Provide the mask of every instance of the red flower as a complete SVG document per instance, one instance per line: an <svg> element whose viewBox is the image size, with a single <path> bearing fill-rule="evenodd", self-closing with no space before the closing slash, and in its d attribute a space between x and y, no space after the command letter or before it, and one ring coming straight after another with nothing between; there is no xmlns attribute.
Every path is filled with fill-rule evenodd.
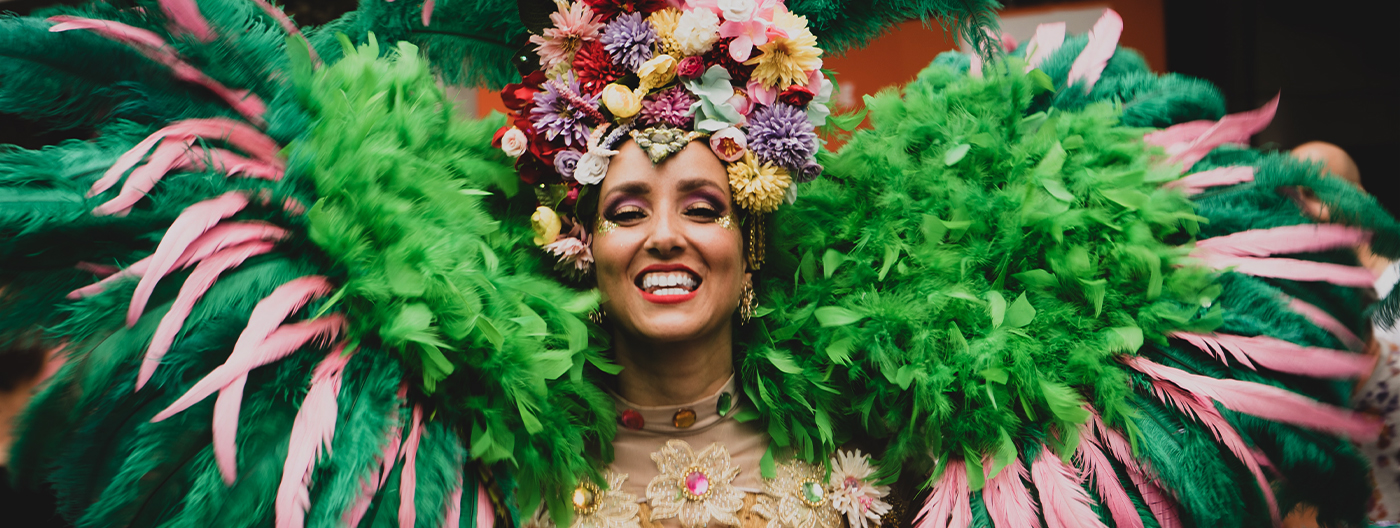
<svg viewBox="0 0 1400 528"><path fill-rule="evenodd" d="M706 69L704 60L702 58L693 56L682 59L677 66L677 75L686 79L696 79L702 76L705 69Z"/></svg>
<svg viewBox="0 0 1400 528"><path fill-rule="evenodd" d="M516 160L515 167L522 181L529 185L534 185L560 182L560 176L554 169L552 163L545 163L528 151Z"/></svg>
<svg viewBox="0 0 1400 528"><path fill-rule="evenodd" d="M610 21L620 13L630 13L637 12L648 14L662 9L667 6L666 0L582 0L588 5L606 21Z"/></svg>
<svg viewBox="0 0 1400 528"><path fill-rule="evenodd" d="M521 83L515 84L508 84L501 92L502 101L507 108L517 112L526 113L524 109L533 103L533 94L543 91L541 87L546 78L543 71L536 70L523 78Z"/></svg>
<svg viewBox="0 0 1400 528"><path fill-rule="evenodd" d="M778 98L781 102L786 103L799 108L805 108L808 103L812 100L815 94L809 87L796 85L794 84L780 94Z"/></svg>
<svg viewBox="0 0 1400 528"><path fill-rule="evenodd" d="M576 54L573 65L579 81L582 95L598 95L606 85L626 76L629 72L621 66L614 64L601 42L595 40L586 42Z"/></svg>
<svg viewBox="0 0 1400 528"><path fill-rule="evenodd" d="M715 43L710 51L703 55L705 69L708 70L710 66L717 65L724 67L731 74L732 83L737 86L744 86L748 81L753 71L758 65L745 65L734 60L729 52L729 43L734 39L730 38L722 38Z"/></svg>

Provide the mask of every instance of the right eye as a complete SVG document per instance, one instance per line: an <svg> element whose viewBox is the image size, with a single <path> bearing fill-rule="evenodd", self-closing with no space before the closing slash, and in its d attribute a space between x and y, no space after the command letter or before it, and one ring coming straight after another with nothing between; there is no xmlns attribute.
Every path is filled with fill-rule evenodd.
<svg viewBox="0 0 1400 528"><path fill-rule="evenodd" d="M646 215L645 211L640 207L633 205L623 205L615 209L607 215L607 219L619 223L628 223L638 221L644 219Z"/></svg>

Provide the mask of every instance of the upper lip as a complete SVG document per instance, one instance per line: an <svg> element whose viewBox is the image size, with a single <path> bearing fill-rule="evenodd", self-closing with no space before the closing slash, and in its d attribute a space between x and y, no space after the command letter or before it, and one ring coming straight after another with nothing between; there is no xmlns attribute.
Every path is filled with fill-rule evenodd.
<svg viewBox="0 0 1400 528"><path fill-rule="evenodd" d="M677 263L668 263L664 264L653 264L642 269L634 278L634 283L640 284L642 277L648 273L657 272L683 271L689 273L698 280L700 278L699 274L687 266Z"/></svg>

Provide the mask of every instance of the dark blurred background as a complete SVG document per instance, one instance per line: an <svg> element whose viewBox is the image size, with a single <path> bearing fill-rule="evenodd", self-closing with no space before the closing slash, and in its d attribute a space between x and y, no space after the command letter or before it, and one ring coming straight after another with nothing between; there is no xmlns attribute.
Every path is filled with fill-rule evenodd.
<svg viewBox="0 0 1400 528"><path fill-rule="evenodd" d="M1003 0L1010 12L1082 6L1112 6L1127 17L1150 18L1164 30L1165 70L1206 79L1216 84L1226 96L1231 113L1255 108L1282 92L1281 106L1272 125L1254 140L1257 147L1287 149L1308 141L1323 140L1343 147L1358 164L1365 187L1395 213L1400 213L1400 118L1400 53L1397 49L1395 24L1400 20L1400 2L1389 0L1334 2L1294 0L1105 0L1100 2L1032 0ZM291 0L283 3L299 24L322 24L355 7L354 0ZM84 132L53 133L0 114L0 142L34 147ZM25 15L37 8L74 1L34 0L0 0L0 9ZM1152 62L1154 52L1145 50Z"/></svg>

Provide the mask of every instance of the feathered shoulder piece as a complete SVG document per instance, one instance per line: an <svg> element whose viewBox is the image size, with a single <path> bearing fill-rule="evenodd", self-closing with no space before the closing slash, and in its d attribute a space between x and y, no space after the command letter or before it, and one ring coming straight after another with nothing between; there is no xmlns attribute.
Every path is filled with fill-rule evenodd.
<svg viewBox="0 0 1400 528"><path fill-rule="evenodd" d="M1217 92L1200 82L1152 74L1134 53L1115 46L1121 23L1111 11L1088 36L1064 38L1063 28L1043 27L1026 48L994 63L957 55L941 57L906 88L867 99L871 129L854 134L840 151L820 159L828 171L783 212L758 297L764 299L744 357L745 387L765 418L775 446L818 457L847 442L884 446L880 467L924 486L918 526L1249 526L1276 523L1299 502L1315 505L1325 519L1360 524L1368 491L1366 464L1348 440L1374 438L1379 423L1345 409L1352 379L1369 373L1374 360L1361 353L1365 305L1358 291L1373 280L1350 252L1360 243L1394 259L1400 227L1373 199L1319 174L1315 166L1244 146L1272 117L1273 103L1258 111L1223 116ZM1315 223L1288 196L1298 186L1314 188L1333 212L1330 223Z"/></svg>

